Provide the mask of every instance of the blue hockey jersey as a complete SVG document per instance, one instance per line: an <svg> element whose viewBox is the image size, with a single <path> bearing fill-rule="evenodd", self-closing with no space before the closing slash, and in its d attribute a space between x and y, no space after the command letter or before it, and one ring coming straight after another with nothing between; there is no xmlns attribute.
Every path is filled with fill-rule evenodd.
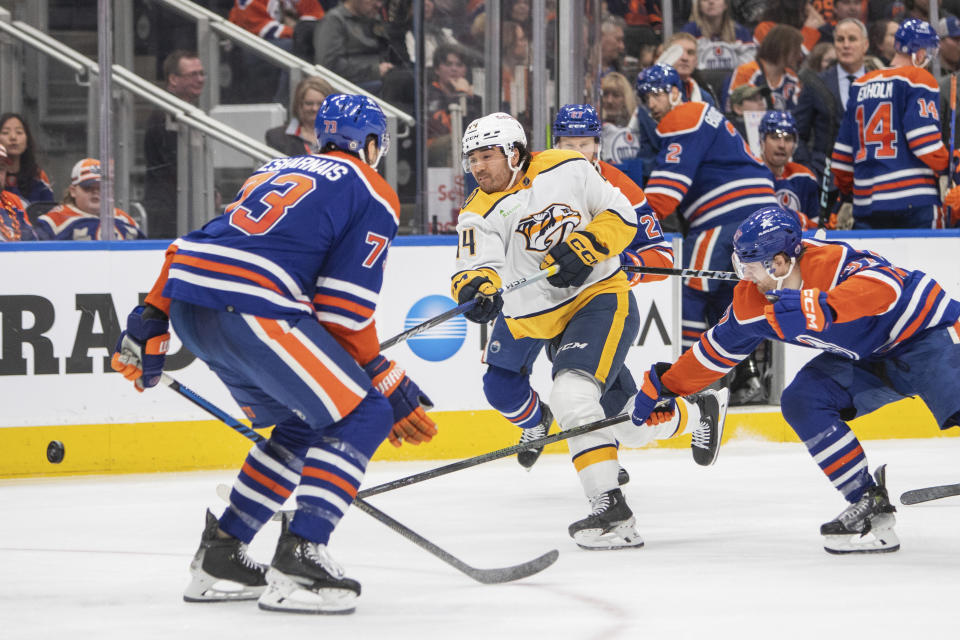
<svg viewBox="0 0 960 640"><path fill-rule="evenodd" d="M816 176L806 167L794 162L788 162L780 176L774 176L774 188L777 200L781 207L799 214L801 225L805 229L814 227L819 215L820 206L819 201L819 187Z"/></svg>
<svg viewBox="0 0 960 640"><path fill-rule="evenodd" d="M273 159L246 180L234 202L227 206L223 215L172 243L164 271L146 301L166 311L172 298L199 305L276 319L312 314L339 335L364 332L364 354L374 357L375 332L369 332L380 291L387 250L398 229L399 200L384 179L357 158L341 152Z"/></svg>
<svg viewBox="0 0 960 640"><path fill-rule="evenodd" d="M844 194L853 193L854 217L865 217L872 211L889 211L941 204L936 175L948 166L948 153L942 142L938 111L939 91L937 83L929 72L916 66L874 70L851 83L850 96L832 156L832 168L837 185Z"/></svg>
<svg viewBox="0 0 960 640"><path fill-rule="evenodd" d="M739 222L762 206L776 204L772 174L760 160L753 155L735 128L718 110L703 103L689 102L674 107L658 124L657 131L662 143L656 166L645 188L647 199L662 220L675 210L688 222L690 231L698 231L730 222Z"/></svg>
<svg viewBox="0 0 960 640"><path fill-rule="evenodd" d="M805 288L816 288L827 293L827 302L838 316L824 331L803 333L786 342L823 350L853 360L860 360L874 356L895 355L898 347L928 329L955 325L960 317L960 301L951 298L934 279L920 271L898 268L880 256L868 251L859 251L844 242L803 240L805 251L798 263ZM663 377L663 384L682 396L699 390L718 379L752 352L765 339L783 341L765 318L764 307L770 304L752 281L741 281L736 286L732 303L721 320L702 335L698 343L684 353Z"/></svg>

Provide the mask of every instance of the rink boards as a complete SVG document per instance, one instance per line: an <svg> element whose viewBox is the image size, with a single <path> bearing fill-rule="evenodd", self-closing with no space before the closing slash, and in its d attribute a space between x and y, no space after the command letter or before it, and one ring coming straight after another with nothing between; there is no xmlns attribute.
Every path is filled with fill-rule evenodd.
<svg viewBox="0 0 960 640"><path fill-rule="evenodd" d="M5 407L0 417L0 477L94 473L120 473L231 467L239 464L250 443L167 388L157 388L142 394L108 368L111 339L125 323L126 315L151 286L163 262L163 241L132 243L46 243L0 246L0 265L7 276L0 298L0 380ZM486 330L460 317L385 353L400 362L435 402L440 435L429 445L380 448L378 459L444 459L468 457L515 443L516 430L488 408L482 393L480 356L487 339ZM455 305L448 295L455 250L453 236L398 238L391 250L376 318L381 341ZM920 269L935 277L954 297L960 297L960 232L900 232L894 238L879 232L836 233L830 237L878 252L900 266ZM641 333L627 360L637 375L658 360L672 360L679 352L679 279L671 279L634 288L641 315ZM863 438L933 437L941 434L922 401L906 400L854 421L854 429ZM243 415L219 381L193 355L183 352L174 334L167 369L172 376L235 416ZM729 416L726 437L783 441L795 438L775 407L736 411ZM788 347L784 365L786 381L815 351ZM549 365L542 356L534 368L533 385L543 394L549 393ZM44 451L51 440L63 441L67 453L58 466L48 462ZM561 442L547 451L566 451Z"/></svg>

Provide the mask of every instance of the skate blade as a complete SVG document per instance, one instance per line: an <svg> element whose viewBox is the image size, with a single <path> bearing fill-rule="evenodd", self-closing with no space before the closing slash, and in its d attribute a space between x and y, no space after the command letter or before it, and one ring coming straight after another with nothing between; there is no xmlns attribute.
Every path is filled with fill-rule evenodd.
<svg viewBox="0 0 960 640"><path fill-rule="evenodd" d="M195 574L190 583L184 591L183 598L184 602L196 603L256 600L262 595L267 586L251 586L228 580L217 579L203 571L199 574Z"/></svg>
<svg viewBox="0 0 960 640"><path fill-rule="evenodd" d="M307 589L288 576L270 568L267 573L268 585L258 600L259 608L266 611L321 615L347 615L355 612L355 604L358 596L353 590L336 588Z"/></svg>
<svg viewBox="0 0 960 640"><path fill-rule="evenodd" d="M584 529L579 531L572 536L577 545L581 548L587 550L613 550L633 548L640 548L644 546L644 542L634 526L634 518L617 525L611 529L606 531L600 528Z"/></svg>
<svg viewBox="0 0 960 640"><path fill-rule="evenodd" d="M877 553L891 553L900 550L900 542L892 527L884 528L875 526L869 533L862 535L855 534L849 535L831 535L825 536L824 550L835 555Z"/></svg>

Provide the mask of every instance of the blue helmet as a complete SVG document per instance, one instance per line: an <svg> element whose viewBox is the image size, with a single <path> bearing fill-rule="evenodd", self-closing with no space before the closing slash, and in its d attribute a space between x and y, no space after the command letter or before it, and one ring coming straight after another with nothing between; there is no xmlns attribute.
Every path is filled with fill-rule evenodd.
<svg viewBox="0 0 960 640"><path fill-rule="evenodd" d="M939 36L928 22L916 18L912 18L902 22L895 34L895 51L906 54L912 54L920 50L926 50L930 54L939 47Z"/></svg>
<svg viewBox="0 0 960 640"><path fill-rule="evenodd" d="M389 137L386 132L386 118L377 103L365 96L349 94L334 94L326 97L319 109L315 121L315 132L320 151L330 144L337 148L360 156L363 161L374 166L389 148ZM373 163L365 157L366 139L371 135L375 136L379 152L377 157Z"/></svg>
<svg viewBox="0 0 960 640"><path fill-rule="evenodd" d="M797 125L795 119L789 112L783 111L768 111L761 120L758 129L761 141L770 133L779 133L792 134L796 140L797 134Z"/></svg>
<svg viewBox="0 0 960 640"><path fill-rule="evenodd" d="M802 231L798 216L778 206L766 206L756 211L740 224L733 238L734 251L737 259L742 263L762 262L766 265L778 254L782 252L793 258L798 257L802 250Z"/></svg>
<svg viewBox="0 0 960 640"><path fill-rule="evenodd" d="M561 137L589 137L600 138L602 126L597 110L591 104L566 104L559 109L552 126L552 134L554 141Z"/></svg>
<svg viewBox="0 0 960 640"><path fill-rule="evenodd" d="M642 100L647 94L655 92L669 92L670 87L676 87L682 92L682 82L676 70L672 67L668 65L657 63L645 69L638 74L636 84L636 91Z"/></svg>

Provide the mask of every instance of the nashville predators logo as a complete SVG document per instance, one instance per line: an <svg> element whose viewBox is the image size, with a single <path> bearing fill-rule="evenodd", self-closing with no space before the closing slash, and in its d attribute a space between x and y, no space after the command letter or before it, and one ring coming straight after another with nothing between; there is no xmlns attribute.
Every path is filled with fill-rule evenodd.
<svg viewBox="0 0 960 640"><path fill-rule="evenodd" d="M545 252L560 243L571 232L578 227L581 221L581 214L564 204L553 203L542 211L528 215L520 220L515 231L524 237L526 244L525 248L532 251Z"/></svg>

